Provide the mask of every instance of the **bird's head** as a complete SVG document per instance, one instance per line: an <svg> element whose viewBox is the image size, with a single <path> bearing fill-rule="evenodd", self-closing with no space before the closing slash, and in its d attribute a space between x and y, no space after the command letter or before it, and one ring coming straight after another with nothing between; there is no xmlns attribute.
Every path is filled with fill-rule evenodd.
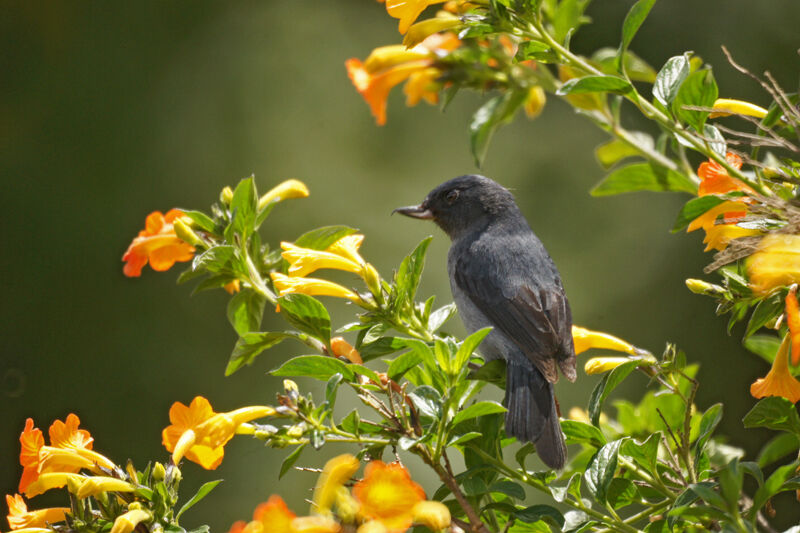
<svg viewBox="0 0 800 533"><path fill-rule="evenodd" d="M453 239L475 228L482 227L510 211L517 212L517 208L512 195L509 191L489 178L478 175L464 175L450 180L439 185L430 192L421 204L414 206L402 207L392 211L414 218L432 220Z"/></svg>

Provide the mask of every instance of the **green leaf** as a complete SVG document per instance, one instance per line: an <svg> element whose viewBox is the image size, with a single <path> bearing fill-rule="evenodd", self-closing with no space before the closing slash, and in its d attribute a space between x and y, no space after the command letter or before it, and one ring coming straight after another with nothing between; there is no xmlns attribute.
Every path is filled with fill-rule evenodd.
<svg viewBox="0 0 800 533"><path fill-rule="evenodd" d="M337 391L343 379L342 374L336 373L329 379L326 385L326 390L325 397L330 409L333 410L335 406L336 396Z"/></svg>
<svg viewBox="0 0 800 533"><path fill-rule="evenodd" d="M586 443L598 449L607 443L605 437L598 427L582 422L571 420L561 420L561 427L566 439L567 444Z"/></svg>
<svg viewBox="0 0 800 533"><path fill-rule="evenodd" d="M781 341L780 339L772 335L752 335L745 339L743 343L744 347L755 354L763 358L767 363L772 364L777 354Z"/></svg>
<svg viewBox="0 0 800 533"><path fill-rule="evenodd" d="M757 427L766 427L775 430L785 431L800 435L800 418L793 403L786 399L781 397L769 397L761 400L747 413L743 419L743 423L746 428Z"/></svg>
<svg viewBox="0 0 800 533"><path fill-rule="evenodd" d="M643 443L633 439L626 440L623 444L620 453L631 458L648 472L653 473L657 470L657 463L659 444L661 433L657 432L649 436Z"/></svg>
<svg viewBox="0 0 800 533"><path fill-rule="evenodd" d="M265 303L265 298L251 289L243 289L231 298L227 307L227 316L229 321L240 336L250 332L256 332L259 330L263 315Z"/></svg>
<svg viewBox="0 0 800 533"><path fill-rule="evenodd" d="M403 260L395 276L395 284L397 292L397 298L394 304L395 310L401 310L406 303L413 303L424 267L426 251L433 237L429 236L419 243L415 249L407 256Z"/></svg>
<svg viewBox="0 0 800 533"><path fill-rule="evenodd" d="M238 340L230 357L224 375L229 376L244 366L252 363L255 358L265 350L279 343L286 338L297 338L296 334L289 332L259 332L255 333L244 333Z"/></svg>
<svg viewBox="0 0 800 533"><path fill-rule="evenodd" d="M520 44L515 57L517 61L521 62L532 59L537 61L548 62L552 62L556 57L548 44L538 41L528 40L530 41L524 41Z"/></svg>
<svg viewBox="0 0 800 533"><path fill-rule="evenodd" d="M615 76L583 76L585 77L571 79L564 83L556 92L557 95L579 94L583 93L608 92L619 94L625 94L633 89L631 83L623 78Z"/></svg>
<svg viewBox="0 0 800 533"><path fill-rule="evenodd" d="M342 419L340 423L340 427L346 432L357 435L359 434L360 417L359 413L357 409L353 409L347 416Z"/></svg>
<svg viewBox="0 0 800 533"><path fill-rule="evenodd" d="M502 123L509 121L524 102L527 93L523 91L510 91L489 100L475 112L469 126L471 151L475 160L476 165L480 168L485 158L491 136Z"/></svg>
<svg viewBox="0 0 800 533"><path fill-rule="evenodd" d="M204 213L196 210L182 210L183 214L191 219L194 225L207 232L211 233L215 233L216 229L216 225L212 219Z"/></svg>
<svg viewBox="0 0 800 533"><path fill-rule="evenodd" d="M278 298L281 313L290 324L304 332L322 341L327 345L330 341L331 330L330 317L324 305L313 297L303 294L289 294Z"/></svg>
<svg viewBox="0 0 800 533"><path fill-rule="evenodd" d="M484 339L491 332L492 328L490 327L486 327L475 332L470 335L463 341L459 347L455 357L455 370L457 371L466 366L473 353Z"/></svg>
<svg viewBox="0 0 800 533"><path fill-rule="evenodd" d="M182 506L175 517L176 522L181 517L183 513L200 501L212 491L223 480L217 480L205 483L198 489L198 490L193 497Z"/></svg>
<svg viewBox="0 0 800 533"><path fill-rule="evenodd" d="M523 500L527 497L524 488L518 484L508 480L502 480L492 484L488 487L488 491L504 494L512 498L519 500Z"/></svg>
<svg viewBox="0 0 800 533"><path fill-rule="evenodd" d="M784 487L784 482L792 477L798 465L797 460L792 463L780 467L773 472L767 479L762 486L758 488L753 498L753 504L747 515L751 518L765 505L767 501L775 495L785 490L791 489Z"/></svg>
<svg viewBox="0 0 800 533"><path fill-rule="evenodd" d="M363 361L368 361L384 355L394 353L409 347L408 339L397 337L381 337L374 341L366 344L361 344L358 349Z"/></svg>
<svg viewBox="0 0 800 533"><path fill-rule="evenodd" d="M711 70L703 69L690 74L681 85L672 104L673 111L678 118L693 127L699 132L703 132L705 122L710 112L686 109L683 106L694 106L711 108L718 97L718 89Z"/></svg>
<svg viewBox="0 0 800 533"><path fill-rule="evenodd" d="M424 385L416 388L413 392L407 394L421 414L437 419L441 418L441 396L437 390L429 386Z"/></svg>
<svg viewBox="0 0 800 533"><path fill-rule="evenodd" d="M675 233L682 230L688 226L693 220L709 211L711 209L719 205L725 201L724 199L714 195L704 196L693 198L686 203L681 210L675 222L671 231Z"/></svg>
<svg viewBox="0 0 800 533"><path fill-rule="evenodd" d="M688 76L690 72L690 64L688 52L680 56L674 56L667 61L657 75L653 88L653 95L657 101L667 108L675 98L681 85Z"/></svg>
<svg viewBox="0 0 800 533"><path fill-rule="evenodd" d="M707 503L721 509L726 509L726 503L723 497L711 487L707 485L698 483L690 485L689 488L701 499Z"/></svg>
<svg viewBox="0 0 800 533"><path fill-rule="evenodd" d="M225 237L227 242L233 243L235 234L239 235L241 240L245 242L254 229L258 198L253 177L251 177L241 180L234 191L230 206L231 214L231 221L229 225L225 230Z"/></svg>
<svg viewBox="0 0 800 533"><path fill-rule="evenodd" d="M235 248L229 245L218 245L210 248L201 254L194 257L192 264L192 270L196 271L201 270L206 270L210 272L215 273L234 270L234 264L238 259Z"/></svg>
<svg viewBox="0 0 800 533"><path fill-rule="evenodd" d="M738 510L738 500L741 495L744 477L744 471L739 464L738 458L735 458L728 463L726 467L719 472L720 493L727 505L727 509L733 512ZM722 508L726 508L723 504Z"/></svg>
<svg viewBox="0 0 800 533"><path fill-rule="evenodd" d="M784 309L784 295L783 291L777 291L760 301L755 308L747 325L744 338L746 338L753 334L780 314L782 314Z"/></svg>
<svg viewBox="0 0 800 533"><path fill-rule="evenodd" d="M339 373L347 380L353 380L354 374L348 365L341 361L332 357L317 355L303 355L292 358L279 367L269 373L274 376L281 376L294 377L301 376L310 377L318 380L325 381L329 380L334 374Z"/></svg>
<svg viewBox="0 0 800 533"><path fill-rule="evenodd" d="M408 370L417 366L423 359L419 353L415 351L409 351L390 362L387 372L388 377L395 381L399 380Z"/></svg>
<svg viewBox="0 0 800 533"><path fill-rule="evenodd" d="M469 406L456 414L452 420L452 425L455 426L464 421L490 414L506 412L506 408L497 402L489 401L481 401Z"/></svg>
<svg viewBox="0 0 800 533"><path fill-rule="evenodd" d="M621 65L623 56L631 42L649 13L656 0L639 0L629 10L623 23L622 36L618 56L618 70Z"/></svg>
<svg viewBox="0 0 800 533"><path fill-rule="evenodd" d="M633 482L628 479L622 478L614 478L610 484L607 493L607 501L614 509L618 509L624 507L640 500L639 492Z"/></svg>
<svg viewBox="0 0 800 533"><path fill-rule="evenodd" d="M590 0L562 0L558 5L552 18L553 19L554 37L558 42L563 44L567 42L569 36L588 20L584 16L584 12Z"/></svg>
<svg viewBox="0 0 800 533"><path fill-rule="evenodd" d="M604 375L593 391L590 400L588 411L590 417L593 425L597 426L603 403L608 396L640 363L636 360L632 360L621 365Z"/></svg>
<svg viewBox="0 0 800 533"><path fill-rule="evenodd" d="M431 332L435 332L454 315L457 311L455 303L450 303L432 312L428 320L428 327Z"/></svg>
<svg viewBox="0 0 800 533"><path fill-rule="evenodd" d="M496 384L501 388L505 389L506 371L506 364L504 360L496 359L484 363L479 369L472 371L469 375L467 379L483 381Z"/></svg>
<svg viewBox="0 0 800 533"><path fill-rule="evenodd" d="M607 170L620 161L629 157L639 156L641 152L637 147L619 139L614 139L595 148L595 156L602 167ZM640 132L630 132L638 143L649 149L653 148L653 138L647 134Z"/></svg>
<svg viewBox="0 0 800 533"><path fill-rule="evenodd" d="M758 456L758 465L762 467L768 466L780 459L790 454L797 452L800 447L800 440L797 435L790 433L780 433L765 444Z"/></svg>
<svg viewBox="0 0 800 533"><path fill-rule="evenodd" d="M685 176L679 172L656 166L649 163L637 163L622 167L611 172L597 185L591 191L592 196L604 196L637 191L674 191L695 194L697 190L697 186Z"/></svg>
<svg viewBox="0 0 800 533"><path fill-rule="evenodd" d="M342 225L333 225L318 228L305 233L296 239L295 245L301 247L316 250L324 250L343 237L355 233L357 229Z"/></svg>
<svg viewBox="0 0 800 533"><path fill-rule="evenodd" d="M700 421L699 428L699 433L695 445L695 463L699 462L700 456L703 452L708 441L711 437L716 427L722 419L723 413L723 406L720 402L711 406L703 415Z"/></svg>
<svg viewBox="0 0 800 533"><path fill-rule="evenodd" d="M306 445L306 443L303 443L295 448L284 460L281 465L279 473L279 479L283 477L291 468L296 462L299 458L302 452Z"/></svg>
<svg viewBox="0 0 800 533"><path fill-rule="evenodd" d="M586 481L586 486L598 502L605 503L607 499L607 492L615 473L617 466L619 449L624 439L620 439L607 444L598 450L591 460L584 476Z"/></svg>
<svg viewBox="0 0 800 533"><path fill-rule="evenodd" d="M563 527L565 523L565 519L561 512L554 508L548 505L538 504L517 511L514 515L515 518L523 522L532 523L543 520L551 523L559 528Z"/></svg>
<svg viewBox="0 0 800 533"><path fill-rule="evenodd" d="M708 124L704 124L703 129L703 136L706 140L706 145L714 152L723 157L725 157L727 152L727 144L724 137L717 127Z"/></svg>

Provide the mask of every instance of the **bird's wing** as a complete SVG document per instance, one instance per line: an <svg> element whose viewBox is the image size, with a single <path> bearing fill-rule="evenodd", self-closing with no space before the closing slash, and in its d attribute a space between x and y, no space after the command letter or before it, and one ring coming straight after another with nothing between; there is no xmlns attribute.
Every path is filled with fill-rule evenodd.
<svg viewBox="0 0 800 533"><path fill-rule="evenodd" d="M538 285L531 282L534 278L524 272L505 273L496 271L496 265L490 265L485 255L471 255L468 260L470 264L468 271L460 261L454 270L454 280L457 285L491 322L493 326L514 342L550 383L556 382L558 378L556 367L560 367L568 379L575 380L575 359L571 331L571 315L566 297L560 284L555 281ZM478 276L464 275L466 271L484 273ZM499 283L502 276L505 291Z"/></svg>

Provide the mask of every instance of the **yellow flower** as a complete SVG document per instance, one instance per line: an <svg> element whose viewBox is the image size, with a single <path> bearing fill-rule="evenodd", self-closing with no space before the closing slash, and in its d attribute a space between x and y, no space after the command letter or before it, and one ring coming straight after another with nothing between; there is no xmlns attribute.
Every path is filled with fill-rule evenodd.
<svg viewBox="0 0 800 533"><path fill-rule="evenodd" d="M280 246L285 251L280 255L290 263L288 271L289 275L293 277L304 277L320 269L330 269L341 270L358 274L362 273L362 265L340 255L327 251L323 251L300 247L288 242L281 242Z"/></svg>
<svg viewBox="0 0 800 533"><path fill-rule="evenodd" d="M294 179L290 179L283 182L272 189L261 197L258 202L258 210L261 211L270 204L280 202L287 199L304 198L309 196L309 191L305 184L298 180Z"/></svg>
<svg viewBox="0 0 800 533"><path fill-rule="evenodd" d="M177 464L184 456L206 469L216 469L224 457L224 445L234 436L241 425L256 419L274 415L276 410L269 406L251 406L224 413L215 413L207 399L197 396L188 407L180 402L175 402L170 409L169 416L171 424L162 431L162 441L167 450L172 453L173 463Z"/></svg>
<svg viewBox="0 0 800 533"><path fill-rule="evenodd" d="M43 473L39 475L37 479L29 484L24 491L26 496L29 498L42 494L50 489L63 487L67 485L79 487L88 477L75 473L59 472L52 472L50 473Z"/></svg>
<svg viewBox="0 0 800 533"><path fill-rule="evenodd" d="M408 30L412 23L414 23L421 13L430 5L444 2L444 0L386 0L385 4L388 14L394 18L399 19L398 29L401 34L405 34Z"/></svg>
<svg viewBox="0 0 800 533"><path fill-rule="evenodd" d="M312 508L312 512L329 515L332 506L336 499L337 494L339 490L355 473L358 469L360 464L358 460L353 456L349 454L343 454L332 459L327 462L317 482L314 492Z"/></svg>
<svg viewBox="0 0 800 533"><path fill-rule="evenodd" d="M104 492L132 492L136 489L133 485L120 479L106 476L94 476L86 479L81 485L76 495L80 499L95 495Z"/></svg>
<svg viewBox="0 0 800 533"><path fill-rule="evenodd" d="M298 517L292 520L290 531L284 533L339 533L341 529L340 525L330 517L316 516L306 516L304 517Z"/></svg>
<svg viewBox="0 0 800 533"><path fill-rule="evenodd" d="M387 527L381 522L377 520L372 520L362 524L358 529L356 533L387 533L388 531Z"/></svg>
<svg viewBox="0 0 800 533"><path fill-rule="evenodd" d="M717 99L713 105L713 111L708 118L725 117L734 114L750 116L758 118L762 118L766 116L767 110L761 107L751 103L739 100L731 99Z"/></svg>
<svg viewBox="0 0 800 533"><path fill-rule="evenodd" d="M415 523L423 525L429 529L435 531L443 530L451 525L451 517L448 507L437 501L424 501L416 504L412 511Z"/></svg>
<svg viewBox="0 0 800 533"><path fill-rule="evenodd" d="M130 533L137 527L139 523L150 520L152 518L149 512L140 509L136 509L127 512L117 517L109 533Z"/></svg>
<svg viewBox="0 0 800 533"><path fill-rule="evenodd" d="M584 369L587 375L591 375L603 373L610 371L619 366L632 360L632 359L625 357L596 357L588 360L585 365Z"/></svg>
<svg viewBox="0 0 800 533"><path fill-rule="evenodd" d="M765 378L759 378L751 385L750 390L751 395L756 398L762 398L770 396L778 396L783 397L794 403L800 401L800 382L792 376L789 370L789 351L791 342L790 335L786 334L778 350L776 357L770 370Z"/></svg>
<svg viewBox="0 0 800 533"><path fill-rule="evenodd" d="M440 11L435 18L425 20L414 24L410 26L403 40L403 45L409 48L413 47L420 43L433 34L456 28L462 26L461 19L445 11Z"/></svg>
<svg viewBox="0 0 800 533"><path fill-rule="evenodd" d="M623 340L606 333L595 331L572 325L572 333L575 349L575 353L579 354L591 348L599 348L613 350L635 355L643 352L639 349Z"/></svg>
<svg viewBox="0 0 800 533"><path fill-rule="evenodd" d="M732 240L744 237L752 236L761 234L760 230L745 228L736 225L726 224L716 224L706 229L706 235L702 243L707 245L704 251L715 250L721 251L725 249Z"/></svg>
<svg viewBox="0 0 800 533"><path fill-rule="evenodd" d="M360 302L361 298L356 293L337 284L326 280L311 278L290 277L273 271L270 275L276 290L278 291L281 296L297 293L312 296L330 296L344 298L348 299L354 302Z"/></svg>
<svg viewBox="0 0 800 533"><path fill-rule="evenodd" d="M760 241L757 251L749 257L746 263L750 287L756 295L764 295L779 287L800 283L800 235L780 234L769 234Z"/></svg>
<svg viewBox="0 0 800 533"><path fill-rule="evenodd" d="M544 90L541 86L535 86L530 89L524 105L524 109L528 118L533 119L539 116L543 110L546 102L546 94Z"/></svg>
<svg viewBox="0 0 800 533"><path fill-rule="evenodd" d="M407 470L399 463L386 464L381 461L372 461L366 467L363 479L353 487L353 495L360 505L360 514L366 520L378 520L384 525L389 533L398 533L405 532L413 522L412 510L417 503L425 500L425 494L421 486L412 481Z"/></svg>
<svg viewBox="0 0 800 533"><path fill-rule="evenodd" d="M65 514L69 512L70 508L48 508L36 510L28 510L26 503L21 495L15 494L14 496L8 495L6 497L9 513L7 517L9 525L12 530L20 530L24 528L44 528L49 524L65 521Z"/></svg>

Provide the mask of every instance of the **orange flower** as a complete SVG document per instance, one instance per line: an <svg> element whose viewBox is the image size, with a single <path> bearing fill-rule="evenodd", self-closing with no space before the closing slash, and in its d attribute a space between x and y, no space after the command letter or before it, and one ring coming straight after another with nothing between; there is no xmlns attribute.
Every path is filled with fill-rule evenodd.
<svg viewBox="0 0 800 533"><path fill-rule="evenodd" d="M173 225L174 220L184 214L179 209L172 209L165 215L158 211L153 212L146 218L145 227L132 242L122 259L126 264L123 269L124 274L129 277L139 277L144 266L149 262L152 269L158 271L165 271L172 267L175 262L184 262L192 259L195 249L176 235Z"/></svg>
<svg viewBox="0 0 800 533"><path fill-rule="evenodd" d="M171 424L162 431L162 443L171 454L173 462L177 464L184 456L206 469L216 469L222 461L224 454L224 445L231 440L243 424L255 419L275 415L275 409L268 406L250 406L223 413L215 413L207 399L197 395L189 406L176 402L170 407L169 416Z"/></svg>
<svg viewBox="0 0 800 533"><path fill-rule="evenodd" d="M26 503L21 495L17 494L13 496L7 494L6 499L9 511L7 519L11 530L16 530L26 528L45 528L48 524L65 521L65 513L69 512L70 508L49 508L32 511L28 511Z"/></svg>
<svg viewBox="0 0 800 533"><path fill-rule="evenodd" d="M425 9L430 5L438 3L442 3L446 0L385 0L386 9L388 14L394 18L400 19L398 29L401 34L405 34L408 29Z"/></svg>
<svg viewBox="0 0 800 533"><path fill-rule="evenodd" d="M792 287L785 300L785 307L786 317L791 339L791 361L794 366L800 364L800 307L796 295L796 287Z"/></svg>
<svg viewBox="0 0 800 533"><path fill-rule="evenodd" d="M280 496L276 495L271 495L267 502L263 503L256 507L253 516L253 520L262 523L265 527L264 531L288 532L291 531L291 522L296 516L287 506Z"/></svg>
<svg viewBox="0 0 800 533"><path fill-rule="evenodd" d="M331 348L334 356L339 357L344 357L352 363L362 364L363 362L358 351L342 337L331 338Z"/></svg>
<svg viewBox="0 0 800 533"><path fill-rule="evenodd" d="M752 189L740 181L730 176L725 168L715 161L710 159L702 163L698 169L698 175L702 180L698 190L698 196L703 196L709 194L722 194L735 191L742 191L750 193L754 192ZM730 165L738 170L742 165L741 157L729 151L726 155L726 161Z"/></svg>
<svg viewBox="0 0 800 533"><path fill-rule="evenodd" d="M33 426L34 422L31 418L27 418L24 430L20 436L21 449L20 454L20 463L23 467L23 471L19 485L19 491L24 492L31 483L36 480L39 474L39 452L44 445L44 438L41 430Z"/></svg>
<svg viewBox="0 0 800 533"><path fill-rule="evenodd" d="M414 105L422 99L431 102L438 101L438 96L433 96L439 89L434 82L442 74L432 66L436 56L452 51L459 46L460 42L456 36L449 34L434 34L426 38L423 42L411 49L407 49L401 45L381 47L374 50L363 63L355 58L348 59L345 64L350 78L356 88L368 104L378 125L384 125L386 121L386 108L389 92L395 86L407 80L406 92L408 105Z"/></svg>
<svg viewBox="0 0 800 533"><path fill-rule="evenodd" d="M794 403L800 400L800 382L792 376L789 370L788 359L788 355L790 343L790 335L787 335L784 339L779 348L771 369L766 377L757 379L751 386L750 391L751 395L756 398L762 398L770 396L778 396L783 397Z"/></svg>
<svg viewBox="0 0 800 533"><path fill-rule="evenodd" d="M414 506L418 503L425 500L425 494L421 486L412 481L407 470L399 463L386 464L381 461L372 461L366 466L364 478L353 487L353 495L360 505L360 513L365 520L376 520L381 522L390 533L398 533L406 531L412 523Z"/></svg>

